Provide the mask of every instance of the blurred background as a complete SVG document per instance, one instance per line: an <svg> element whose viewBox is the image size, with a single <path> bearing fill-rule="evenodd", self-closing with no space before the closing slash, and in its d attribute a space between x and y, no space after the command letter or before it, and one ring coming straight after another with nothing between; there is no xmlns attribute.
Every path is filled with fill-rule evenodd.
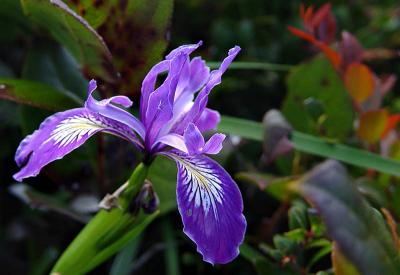
<svg viewBox="0 0 400 275"><path fill-rule="evenodd" d="M200 55L207 61L220 62L232 46L240 45L242 49L237 61L265 64L258 67L232 66L223 77L222 84L214 89L210 97L209 106L222 114L261 122L265 113L272 108L281 109L288 92L288 75L293 67L311 59L318 52L286 29L290 25L301 28L300 1L228 0L212 1L188 0L64 1L67 6L86 20L92 27L71 22L76 19L63 11L61 2L54 6L49 1L29 0L0 0L0 171L0 265L2 274L47 274L57 258L97 209L98 202L125 181L140 158L132 146L114 137L99 135L71 154L43 169L40 175L17 184L11 177L17 170L14 158L15 150L22 139L38 127L43 119L52 113L75 106L85 99L88 79L98 79L100 96L105 97L115 94L125 94L133 99L137 108L141 81L150 67L163 58L164 54L180 45L202 41L203 45L194 55ZM260 191L260 180L249 184L249 170L281 177L305 172L321 158L302 157L299 166L293 167L296 153L281 158L274 164L264 162L262 143L230 136L218 160L237 181L243 194L248 225L246 240L249 250L229 264L213 266L202 261L193 244L182 232L182 225L175 203L175 167L161 162L150 175L161 201L162 215L120 253L97 268L90 274L254 274L302 274L322 272L332 274L331 245L322 223L304 199L287 200L278 195ZM397 1L354 1L331 1L333 13L336 19L337 38L344 29L353 34L366 49L383 49L380 57L367 63L375 73L400 75L399 57L392 54L400 45L400 7ZM316 242L314 246L296 245L284 238L297 239L284 233L297 228L290 219L290 213L302 213L312 223L314 235L306 237ZM384 100L384 105L393 113L400 113L399 87L396 83ZM249 252L261 253L271 266L263 267L250 259L258 256ZM305 1L304 5L322 6L327 1ZM110 52L95 34L95 30L101 35ZM360 145L349 137L345 143ZM354 176L365 173L354 168ZM335 111L342 112L340 105Z"/></svg>

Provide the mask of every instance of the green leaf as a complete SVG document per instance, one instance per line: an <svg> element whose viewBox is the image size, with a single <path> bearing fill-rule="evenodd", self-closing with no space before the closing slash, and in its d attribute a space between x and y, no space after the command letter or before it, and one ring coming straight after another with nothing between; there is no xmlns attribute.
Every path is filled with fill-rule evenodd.
<svg viewBox="0 0 400 275"><path fill-rule="evenodd" d="M18 37L22 37L27 38L31 33L31 26L30 22L23 13L20 1L16 0L1 0L0 17L0 30L1 28L0 37L0 43L8 43L14 41Z"/></svg>
<svg viewBox="0 0 400 275"><path fill-rule="evenodd" d="M95 74L113 82L116 78L116 74L111 61L112 57L106 45L103 40L91 26L80 16L74 12L60 0L53 0L49 1L41 0L21 0L23 9L26 15L31 18L34 23L45 29L60 43L65 46L89 74Z"/></svg>
<svg viewBox="0 0 400 275"><path fill-rule="evenodd" d="M258 122L244 119L226 116L222 116L221 121L218 125L218 131L224 132L233 135L237 135L249 139L259 141L263 141L263 137L264 129L262 124Z"/></svg>
<svg viewBox="0 0 400 275"><path fill-rule="evenodd" d="M137 215L130 212L130 207L133 197L137 195L144 182L148 172L148 166L143 164L139 164L131 175L127 185L121 194L116 194L116 203L119 207L113 207L109 210L101 209L89 223L84 228L64 252L58 260L53 269L51 274L83 274L88 272L103 262L121 249L140 234L158 215L159 211L154 212L153 214L147 215L141 212Z"/></svg>
<svg viewBox="0 0 400 275"><path fill-rule="evenodd" d="M345 138L353 130L353 109L351 99L347 92L339 75L326 58L314 58L311 62L299 65L292 70L287 80L288 88L288 94L283 105L282 111L287 119L294 128L296 130L307 133L316 134L322 131L329 137L341 139ZM323 115L315 118L314 107L308 105L310 101L318 103L323 108Z"/></svg>
<svg viewBox="0 0 400 275"><path fill-rule="evenodd" d="M330 242L327 242L326 245L322 246L317 252L313 254L312 258L310 260L307 265L307 270L311 270L309 269L313 266L320 260L324 257L330 254L332 250L332 247Z"/></svg>
<svg viewBox="0 0 400 275"><path fill-rule="evenodd" d="M384 173L388 173L393 175L400 176L400 162L395 160L383 157L365 150L362 150L354 148L337 143L333 143L317 137L298 132L293 132L292 135L291 140L297 150L324 157L331 158L364 168L371 168Z"/></svg>
<svg viewBox="0 0 400 275"><path fill-rule="evenodd" d="M59 251L58 251L53 247L48 247L46 250L38 255L36 254L35 260L32 262L30 262L31 269L29 273L29 275L38 275L47 274L48 270L49 270L56 259L58 255Z"/></svg>
<svg viewBox="0 0 400 275"><path fill-rule="evenodd" d="M357 186L359 191L365 198L369 200L369 202L378 208L383 207L387 207L388 201L384 190L385 189L378 185L380 183L370 178L364 177L366 178L360 178L356 180Z"/></svg>
<svg viewBox="0 0 400 275"><path fill-rule="evenodd" d="M139 251L141 241L142 241L143 234L129 242L120 252L116 255L110 270L110 275L128 275L130 274L133 267L133 263L132 262L137 255Z"/></svg>
<svg viewBox="0 0 400 275"><path fill-rule="evenodd" d="M252 263L258 274L262 275L265 274L280 274L285 275L294 274L285 268L281 268L277 266L273 263L267 258L263 256L260 252L253 248L249 245L245 243L243 243L240 247L240 255L250 262Z"/></svg>
<svg viewBox="0 0 400 275"><path fill-rule="evenodd" d="M164 257L166 265L166 274L169 275L180 275L179 260L178 252L178 248L176 243L174 234L173 233L173 229L171 223L168 219L164 218L162 222L162 230L165 243L166 247L164 255Z"/></svg>
<svg viewBox="0 0 400 275"><path fill-rule="evenodd" d="M335 159L356 166L373 169L385 173L393 175L400 176L400 162L395 160L379 156L379 155L367 151L354 148L338 143L329 142L328 140L296 131L293 131L291 135L290 139L293 144L294 148L300 151L318 156ZM222 116L221 122L218 127L219 131L229 134L238 135L242 137L258 141L263 141L263 127L261 123L243 119L224 116Z"/></svg>
<svg viewBox="0 0 400 275"><path fill-rule="evenodd" d="M305 229L305 230L309 228L309 224L307 214L307 206L301 201L294 201L292 206L289 210L288 214L289 224L289 228L292 230L298 228Z"/></svg>
<svg viewBox="0 0 400 275"><path fill-rule="evenodd" d="M278 64L263 62L233 62L229 67L230 70L234 69L241 70L262 70L277 71L281 71L285 72L289 71L292 67L291 65L282 64ZM207 65L212 69L216 69L220 67L221 62L214 62L210 61L212 62L207 62Z"/></svg>
<svg viewBox="0 0 400 275"><path fill-rule="evenodd" d="M293 177L283 177L281 178L266 174L259 173L253 172L240 172L235 175L235 179L249 183L255 185L265 192L279 200L284 201L289 199L293 194L289 192L288 187L294 179Z"/></svg>
<svg viewBox="0 0 400 275"><path fill-rule="evenodd" d="M118 239L113 243L109 245L105 248L99 252L97 252L95 257L84 267L83 272L84 273L88 272L106 260L126 245L130 241L138 237L153 220L159 215L159 211L157 211L147 216L141 215L139 216L134 224L130 224L130 227L126 228L127 232L123 235L118 237Z"/></svg>
<svg viewBox="0 0 400 275"><path fill-rule="evenodd" d="M82 75L78 64L68 51L60 45L55 42L43 39L42 40L36 39L35 43L29 50L23 64L22 77L29 80L40 81L53 86L59 90L68 91L76 95L80 98L86 99L88 82Z"/></svg>
<svg viewBox="0 0 400 275"><path fill-rule="evenodd" d="M170 211L175 210L177 206L176 201L176 191L177 169L175 163L169 159L162 157L157 157L150 167L149 171L148 178L152 184L159 198L160 202L159 209L161 214L165 214Z"/></svg>
<svg viewBox="0 0 400 275"><path fill-rule="evenodd" d="M362 196L358 191L356 185L351 181L344 168L341 164L333 160L329 160L316 167L293 187L298 191L317 208L327 228L328 233L338 245L343 254L353 263L362 274L399 274L400 266L398 260L398 254L393 244L390 233L384 221Z"/></svg>
<svg viewBox="0 0 400 275"><path fill-rule="evenodd" d="M282 254L283 255L288 255L292 254L295 249L300 243L298 240L295 240L290 238L286 236L278 235L274 235L273 238L273 243L277 250L278 249Z"/></svg>
<svg viewBox="0 0 400 275"><path fill-rule="evenodd" d="M66 91L60 91L48 85L39 82L16 79L0 78L0 98L10 100L19 103L53 111L60 111L77 107L81 105L81 100L74 95Z"/></svg>
<svg viewBox="0 0 400 275"><path fill-rule="evenodd" d="M114 64L121 76L117 83L106 87L124 94L139 95L141 82L151 66L163 59L162 55L167 46L167 33L173 10L173 0L151 0L101 1L96 2L85 0L69 0L70 7L75 9L75 11L86 19L92 26L96 27L99 33L104 39L113 55Z"/></svg>

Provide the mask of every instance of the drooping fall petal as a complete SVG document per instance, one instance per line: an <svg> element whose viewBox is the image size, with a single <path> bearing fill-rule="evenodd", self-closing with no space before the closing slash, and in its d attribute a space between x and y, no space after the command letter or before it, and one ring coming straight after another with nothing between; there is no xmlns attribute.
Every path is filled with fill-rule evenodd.
<svg viewBox="0 0 400 275"><path fill-rule="evenodd" d="M46 119L34 133L28 136L22 141L17 150L15 158L17 165L22 169L13 176L17 181L21 181L25 178L29 177L36 176L44 166L55 160L63 158L64 156L80 146L94 134L101 131L113 134L129 140L138 145L134 131L122 123L97 114L85 108L78 108L54 114Z"/></svg>
<svg viewBox="0 0 400 275"><path fill-rule="evenodd" d="M213 264L218 263L222 264L230 261L236 257L239 253L239 246L243 240L246 227L246 221L243 215L243 202L239 189L236 184L225 170L218 164L209 158L202 155L190 156L178 153L168 153L168 156L175 160L178 166L177 187L177 194L178 208L183 221L185 234L196 243L198 252L203 255L203 260Z"/></svg>

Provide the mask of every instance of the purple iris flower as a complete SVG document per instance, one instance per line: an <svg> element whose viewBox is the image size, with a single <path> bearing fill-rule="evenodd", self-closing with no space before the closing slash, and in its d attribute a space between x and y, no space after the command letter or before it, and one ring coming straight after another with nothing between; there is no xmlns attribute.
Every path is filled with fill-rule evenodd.
<svg viewBox="0 0 400 275"><path fill-rule="evenodd" d="M209 94L213 87L221 83L221 77L241 49L237 46L232 48L218 69L211 71L200 57L190 59L189 55L201 45L201 43L181 46L169 53L164 60L154 66L142 82L140 109L140 120L123 109L132 106L130 99L124 96L115 96L98 102L92 95L96 88L96 81L89 81L88 97L83 108L78 108L57 113L46 119L35 132L24 139L17 149L15 160L21 170L13 176L18 182L28 177L36 176L45 165L62 157L81 145L97 132L106 132L130 141L148 157L152 158L158 155L165 155L176 162L178 169L176 194L178 207L184 226L184 233L197 244L197 250L202 254L205 261L212 263L227 263L239 254L239 246L243 240L246 227L241 194L236 184L226 171L206 154L216 154L220 152L225 135L216 133L205 142L202 133L209 130L215 129L220 120L219 112L206 108ZM166 78L160 86L156 87L157 77L161 74L166 74Z"/></svg>

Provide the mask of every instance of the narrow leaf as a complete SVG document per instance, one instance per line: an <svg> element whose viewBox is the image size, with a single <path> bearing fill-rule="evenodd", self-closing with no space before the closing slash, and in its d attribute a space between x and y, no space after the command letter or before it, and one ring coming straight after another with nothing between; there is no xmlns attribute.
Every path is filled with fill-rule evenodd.
<svg viewBox="0 0 400 275"><path fill-rule="evenodd" d="M48 85L38 82L25 80L1 78L0 81L0 98L10 100L19 103L53 111L59 111L74 108L81 104L81 100L74 95L66 91L60 91Z"/></svg>
<svg viewBox="0 0 400 275"><path fill-rule="evenodd" d="M166 249L164 255L164 257L166 265L166 274L169 275L180 275L179 261L178 250L173 232L173 229L170 221L164 218L162 222L162 228L164 240L166 245Z"/></svg>
<svg viewBox="0 0 400 275"><path fill-rule="evenodd" d="M289 71L292 67L292 65L281 64L277 64L264 62L233 62L229 67L230 70L259 70L276 71L280 71L285 72ZM210 61L212 62L207 62L207 65L212 69L218 69L221 63L219 62L214 62Z"/></svg>
<svg viewBox="0 0 400 275"><path fill-rule="evenodd" d="M125 246L127 247L124 248L116 255L110 270L110 275L129 275L131 272L133 268L133 264L132 262L136 256L138 252L142 238L143 234L142 235L134 239Z"/></svg>
<svg viewBox="0 0 400 275"><path fill-rule="evenodd" d="M332 143L325 139L311 135L305 134L294 130L290 138L290 139L293 144L295 149L307 153L323 157L335 159L356 166L366 168L371 168L381 172L393 175L400 176L400 162L392 159L382 157L376 154L367 151L354 148L338 143ZM234 135L238 135L242 137L261 142L263 139L263 128L262 124L257 122L238 118L223 116L218 127L219 131Z"/></svg>
<svg viewBox="0 0 400 275"><path fill-rule="evenodd" d="M106 260L126 245L140 234L158 215L159 210L150 215L146 215L140 212L138 215L131 213L129 207L133 199L143 184L148 172L148 166L143 164L139 164L132 174L128 182L128 188L123 189L122 195L117 191L116 198L118 207L114 207L109 210L101 209L83 229L69 246L63 253L54 266L51 274L83 274L88 272Z"/></svg>

